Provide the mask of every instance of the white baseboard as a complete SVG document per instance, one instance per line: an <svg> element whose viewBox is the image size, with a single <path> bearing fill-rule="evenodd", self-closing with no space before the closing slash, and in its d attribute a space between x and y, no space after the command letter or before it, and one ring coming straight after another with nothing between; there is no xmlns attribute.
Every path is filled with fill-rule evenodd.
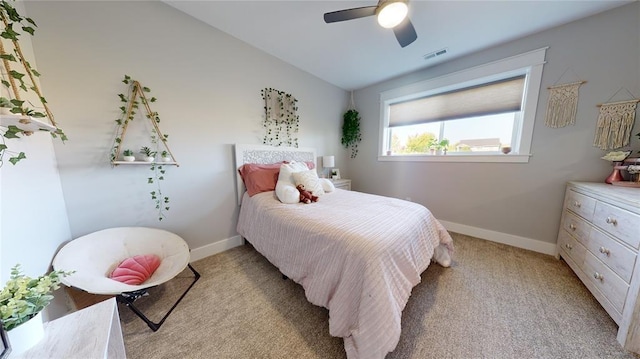
<svg viewBox="0 0 640 359"><path fill-rule="evenodd" d="M191 250L191 257L190 261L193 262L225 251L244 244L244 239L239 235L219 241L197 248Z"/></svg>
<svg viewBox="0 0 640 359"><path fill-rule="evenodd" d="M493 231L456 223L439 220L440 223L448 230L454 232L479 238L516 247L542 253L557 256L557 249L556 244L519 236Z"/></svg>

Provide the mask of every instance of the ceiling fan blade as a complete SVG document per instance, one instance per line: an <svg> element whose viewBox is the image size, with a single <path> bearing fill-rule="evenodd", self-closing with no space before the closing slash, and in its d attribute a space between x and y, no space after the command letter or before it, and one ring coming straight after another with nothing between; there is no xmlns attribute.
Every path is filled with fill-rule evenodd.
<svg viewBox="0 0 640 359"><path fill-rule="evenodd" d="M417 34L408 16L402 23L393 28L394 33L401 47L406 47L417 39Z"/></svg>
<svg viewBox="0 0 640 359"><path fill-rule="evenodd" d="M370 6L366 7L355 8L326 13L324 15L324 22L329 23L344 21L359 18L375 15L375 13L377 6Z"/></svg>

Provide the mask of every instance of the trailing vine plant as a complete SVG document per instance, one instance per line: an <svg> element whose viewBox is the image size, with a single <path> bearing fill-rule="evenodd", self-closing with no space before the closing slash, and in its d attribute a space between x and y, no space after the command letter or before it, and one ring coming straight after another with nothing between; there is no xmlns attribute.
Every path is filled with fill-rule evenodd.
<svg viewBox="0 0 640 359"><path fill-rule="evenodd" d="M299 117L297 114L297 99L290 94L271 88L266 88L261 91L262 98L265 102L264 111L265 109L265 117L263 121L263 125L265 132L263 143L274 146L280 146L284 145L298 148Z"/></svg>
<svg viewBox="0 0 640 359"><path fill-rule="evenodd" d="M19 44L19 37L26 32L33 37L37 26L33 19L20 15L16 9L6 0L1 0L0 5L0 19L2 27L1 38L8 41L7 45L13 49L6 49L4 43L0 40L0 59L2 63L2 77L0 81L8 96L0 96L0 107L9 109L12 114L27 116L38 118L47 119L55 129L49 132L53 138L59 137L64 142L67 138L63 131L58 127L43 95L36 81L40 74L25 58ZM0 149L0 166L5 153L10 152L3 139L19 138L23 135L28 136L33 133L10 124L4 132ZM36 107L30 102L22 99L22 95L30 92L35 93L44 109L37 111L31 107ZM27 157L23 151L9 158L9 162L14 164ZM31 123L28 118L21 118L19 122L25 124ZM12 64L25 71L21 72L12 68Z"/></svg>
<svg viewBox="0 0 640 359"><path fill-rule="evenodd" d="M346 148L351 149L351 158L355 158L358 153L358 145L361 140L360 125L360 117L358 112L354 109L350 109L343 115L342 136L341 142Z"/></svg>
<svg viewBox="0 0 640 359"><path fill-rule="evenodd" d="M134 120L136 111L142 105L152 125L150 140L155 151L147 146L141 146L141 153L147 154L153 157L158 152L157 149L162 145L170 155L170 151L166 144L169 135L163 135L160 130L158 124L160 120L158 113L152 111L149 104L158 101L154 96L147 100L145 93L151 92L150 88L142 86L139 82L134 80L126 74L122 82L127 85L129 85L127 94L118 94L120 101L123 105L119 108L121 112L121 116L115 121L117 125L116 133L110 157L113 164L120 157L121 144L129 124ZM151 199L154 201L155 207L158 212L158 220L161 221L166 217L165 212L171 209L169 205L170 201L169 197L163 194L160 183L165 179L166 170L162 164L154 161L150 163L150 170L154 173L149 177L147 177L147 183L155 185L155 189L150 192Z"/></svg>

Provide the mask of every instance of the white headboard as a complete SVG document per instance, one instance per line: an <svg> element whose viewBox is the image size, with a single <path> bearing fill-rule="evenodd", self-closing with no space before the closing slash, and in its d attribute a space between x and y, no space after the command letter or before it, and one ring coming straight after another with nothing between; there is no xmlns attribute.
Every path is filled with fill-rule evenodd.
<svg viewBox="0 0 640 359"><path fill-rule="evenodd" d="M235 144L235 171L238 200L238 206L242 201L242 197L245 191L244 183L238 172L238 168L244 164L248 163L267 164L285 161L310 161L316 164L316 154L315 149L309 148L277 147L266 145L257 145Z"/></svg>

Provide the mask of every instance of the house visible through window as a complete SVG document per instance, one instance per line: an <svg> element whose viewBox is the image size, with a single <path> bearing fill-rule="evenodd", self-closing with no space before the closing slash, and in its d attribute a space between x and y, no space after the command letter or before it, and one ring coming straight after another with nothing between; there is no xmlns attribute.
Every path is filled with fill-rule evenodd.
<svg viewBox="0 0 640 359"><path fill-rule="evenodd" d="M503 162L528 162L533 125L544 60L545 48L452 74L386 92L381 95L381 113L380 160Z"/></svg>

